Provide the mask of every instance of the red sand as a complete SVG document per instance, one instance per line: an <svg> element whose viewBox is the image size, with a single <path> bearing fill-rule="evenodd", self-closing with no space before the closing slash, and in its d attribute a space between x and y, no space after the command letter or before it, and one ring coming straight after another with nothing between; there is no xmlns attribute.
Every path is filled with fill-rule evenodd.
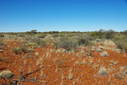
<svg viewBox="0 0 127 85"><path fill-rule="evenodd" d="M12 50L13 47L16 47L20 45L20 43L15 41L7 41L7 46L3 53L0 53L0 57L4 58L8 60L8 62L0 62L0 70L7 69L11 70L15 75L16 76L12 79L18 79L19 76L22 71L24 75L25 74L31 72L43 66L43 68L39 71L32 74L27 77L27 79L35 78L38 81L32 82L18 82L21 83L24 85L127 85L127 77L126 77L123 79L119 79L114 76L116 74L119 72L119 68L122 66L127 66L127 55L126 55L122 53L121 54L114 51L108 50L107 50L110 55L111 56L105 57L101 57L98 52L93 52L93 56L95 57L90 57L90 58L84 54L84 56L79 56L75 55L78 53L72 53L56 52L52 47L40 48L36 48L35 51L38 55L30 54L24 54L16 55ZM100 66L103 66L110 70L108 74L109 75L102 76L97 73L99 69ZM111 61L116 61L119 62L115 65L111 65ZM8 83L8 81L6 80L2 80L1 78L0 83ZM24 57L27 56L30 55L34 57Z"/></svg>

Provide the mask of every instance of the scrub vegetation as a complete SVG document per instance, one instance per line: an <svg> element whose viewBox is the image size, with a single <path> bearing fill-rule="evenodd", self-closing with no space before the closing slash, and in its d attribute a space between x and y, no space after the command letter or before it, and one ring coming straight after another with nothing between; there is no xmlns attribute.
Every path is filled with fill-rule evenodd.
<svg viewBox="0 0 127 85"><path fill-rule="evenodd" d="M127 31L119 32L118 32L111 30L102 30L90 32L59 32L55 31L49 32L37 32L37 30L32 30L27 32L9 33L0 33L0 85L126 85L127 73Z"/></svg>

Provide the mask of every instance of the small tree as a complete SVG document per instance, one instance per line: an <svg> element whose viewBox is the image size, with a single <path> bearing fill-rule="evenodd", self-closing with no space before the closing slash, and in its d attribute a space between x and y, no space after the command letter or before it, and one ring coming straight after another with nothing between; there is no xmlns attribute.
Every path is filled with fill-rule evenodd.
<svg viewBox="0 0 127 85"><path fill-rule="evenodd" d="M37 30L31 30L30 32L34 34L38 33L37 32Z"/></svg>
<svg viewBox="0 0 127 85"><path fill-rule="evenodd" d="M37 32L37 30L32 30L30 31L26 31L26 33L31 34L36 34Z"/></svg>
<svg viewBox="0 0 127 85"><path fill-rule="evenodd" d="M106 32L105 30L104 37L107 39L112 39L115 32L116 31L111 30L107 30Z"/></svg>

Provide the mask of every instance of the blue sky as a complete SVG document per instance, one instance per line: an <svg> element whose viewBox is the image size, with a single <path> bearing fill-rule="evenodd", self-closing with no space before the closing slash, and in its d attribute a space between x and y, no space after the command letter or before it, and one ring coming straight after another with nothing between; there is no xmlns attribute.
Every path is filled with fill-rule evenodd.
<svg viewBox="0 0 127 85"><path fill-rule="evenodd" d="M28 31L32 29L36 29L39 31L89 31L101 29L111 29L119 31L126 30L127 30L127 0L0 0L0 32L15 32Z"/></svg>

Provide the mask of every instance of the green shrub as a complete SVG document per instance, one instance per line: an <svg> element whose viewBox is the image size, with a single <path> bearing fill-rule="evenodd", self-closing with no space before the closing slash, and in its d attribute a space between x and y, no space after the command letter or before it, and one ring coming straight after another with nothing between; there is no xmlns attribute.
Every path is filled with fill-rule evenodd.
<svg viewBox="0 0 127 85"><path fill-rule="evenodd" d="M89 45L93 39L91 35L87 34L83 34L79 36L78 37L78 41L79 45Z"/></svg>
<svg viewBox="0 0 127 85"><path fill-rule="evenodd" d="M90 32L91 36L92 36L96 39L112 39L114 34L115 34L115 31L111 30L105 30L101 29L98 31Z"/></svg>
<svg viewBox="0 0 127 85"><path fill-rule="evenodd" d="M13 48L13 52L16 54L26 53L33 52L33 49L32 48L22 47L16 47L18 48Z"/></svg>
<svg viewBox="0 0 127 85"><path fill-rule="evenodd" d="M29 47L34 48L38 47L38 44L34 42L28 42L30 41L26 42L25 42L23 46L25 47Z"/></svg>
<svg viewBox="0 0 127 85"><path fill-rule="evenodd" d="M4 34L0 34L0 38L3 38L4 36Z"/></svg>
<svg viewBox="0 0 127 85"><path fill-rule="evenodd" d="M36 42L38 45L38 46L43 47L47 45L46 41L45 41L42 39Z"/></svg>
<svg viewBox="0 0 127 85"><path fill-rule="evenodd" d="M46 35L44 34L40 34L39 36L38 34L38 38L45 38Z"/></svg>
<svg viewBox="0 0 127 85"><path fill-rule="evenodd" d="M118 48L122 49L122 50L127 52L127 37L126 39L127 35L126 37L124 34L119 33L119 34L114 35L113 41L115 42L118 47Z"/></svg>
<svg viewBox="0 0 127 85"><path fill-rule="evenodd" d="M1 50L5 48L6 46L6 45L1 39L0 42L0 48Z"/></svg>
<svg viewBox="0 0 127 85"><path fill-rule="evenodd" d="M72 38L63 37L61 38L60 38L58 42L55 43L56 47L59 48L63 48L69 51L69 50L74 49L78 46L78 42L75 40L70 39Z"/></svg>
<svg viewBox="0 0 127 85"><path fill-rule="evenodd" d="M22 53L22 49L18 47L17 48L13 48L13 52L16 54L21 54Z"/></svg>

